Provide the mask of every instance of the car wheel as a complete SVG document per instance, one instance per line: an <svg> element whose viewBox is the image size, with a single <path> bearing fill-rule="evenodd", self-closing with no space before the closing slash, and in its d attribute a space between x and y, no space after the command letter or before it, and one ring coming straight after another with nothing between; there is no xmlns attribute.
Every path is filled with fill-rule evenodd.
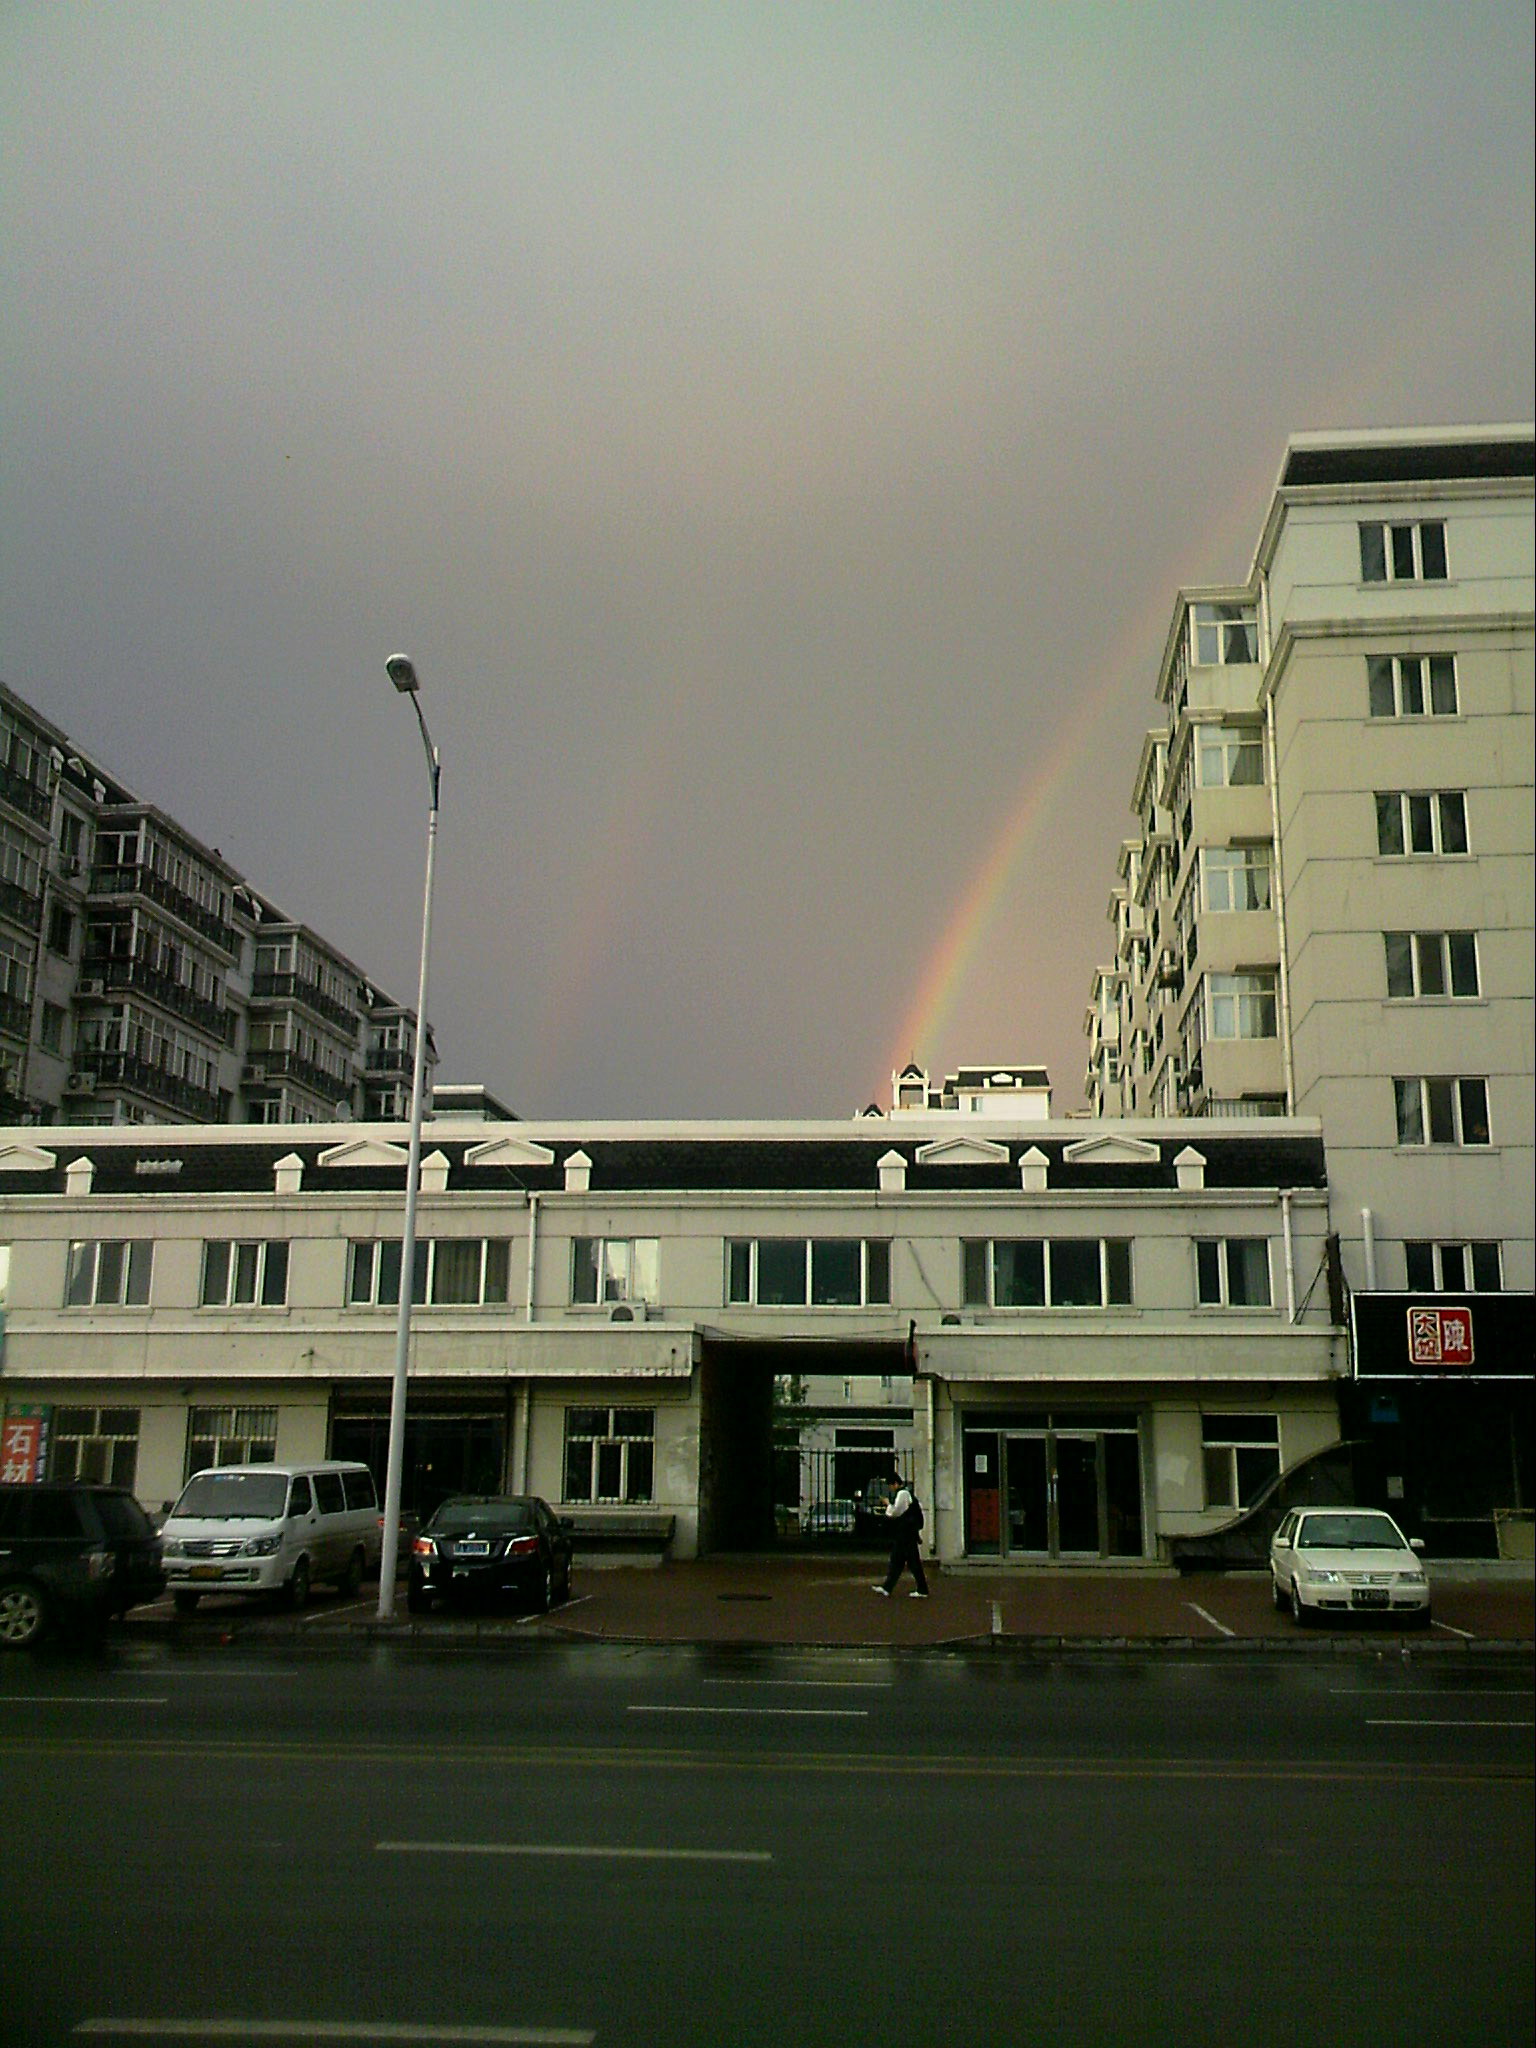
<svg viewBox="0 0 1536 2048"><path fill-rule="evenodd" d="M537 1612L548 1613L554 1604L554 1574L552 1565L545 1563L536 1601Z"/></svg>
<svg viewBox="0 0 1536 2048"><path fill-rule="evenodd" d="M190 1615L196 1611L201 1597L199 1592L191 1590L177 1590L173 1596L174 1607L178 1613Z"/></svg>
<svg viewBox="0 0 1536 2048"><path fill-rule="evenodd" d="M1297 1582L1292 1580L1290 1592L1290 1603L1291 1611L1298 1626L1307 1627L1311 1625L1312 1616L1310 1611L1304 1604L1301 1598Z"/></svg>
<svg viewBox="0 0 1536 2048"><path fill-rule="evenodd" d="M572 1566L571 1561L568 1557L565 1563L561 1587L561 1603L569 1602L572 1596Z"/></svg>
<svg viewBox="0 0 1536 2048"><path fill-rule="evenodd" d="M308 1561L300 1557L285 1590L285 1603L292 1611L302 1610L308 1603L310 1579Z"/></svg>
<svg viewBox="0 0 1536 2048"><path fill-rule="evenodd" d="M48 1601L40 1588L28 1582L19 1582L0 1587L0 1648L15 1650L27 1649L36 1643L46 1630L49 1619Z"/></svg>
<svg viewBox="0 0 1536 2048"><path fill-rule="evenodd" d="M1272 1576L1271 1585L1273 1606L1277 1612L1287 1612L1289 1603L1282 1591L1278 1580Z"/></svg>
<svg viewBox="0 0 1536 2048"><path fill-rule="evenodd" d="M355 1598L360 1592L364 1576L365 1562L363 1551L359 1548L353 1552L346 1569L338 1583L342 1595L347 1598Z"/></svg>

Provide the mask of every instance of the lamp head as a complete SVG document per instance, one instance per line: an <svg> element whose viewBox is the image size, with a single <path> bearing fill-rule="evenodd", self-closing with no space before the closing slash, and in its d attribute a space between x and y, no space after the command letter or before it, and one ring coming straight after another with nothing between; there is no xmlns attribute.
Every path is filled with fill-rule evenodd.
<svg viewBox="0 0 1536 2048"><path fill-rule="evenodd" d="M415 695L419 689L419 681L410 656L404 653L396 653L386 661L386 670L397 691Z"/></svg>

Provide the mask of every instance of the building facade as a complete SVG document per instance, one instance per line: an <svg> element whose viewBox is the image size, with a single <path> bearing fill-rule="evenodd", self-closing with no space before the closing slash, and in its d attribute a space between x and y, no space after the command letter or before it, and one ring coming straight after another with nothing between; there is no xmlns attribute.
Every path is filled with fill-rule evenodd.
<svg viewBox="0 0 1536 2048"><path fill-rule="evenodd" d="M137 799L15 694L0 685L0 1113L7 1122L41 1124L308 1122L407 1114L416 1029L415 1016L373 986L344 954L258 894L216 849L207 849L164 812Z"/></svg>
<svg viewBox="0 0 1536 2048"><path fill-rule="evenodd" d="M1533 1279L1533 438L1524 427L1295 437L1289 446L1245 585L1180 591L1155 687L1164 719L1147 734L1132 798L1138 830L1123 843L1110 904L1114 957L1095 974L1087 1016L1089 1105L1101 1116L1298 1114L1318 1119L1326 1133L1333 1221L1353 1310L1355 1385L1344 1401L1350 1431L1375 1436L1430 1515L1469 1525L1530 1508L1530 1302ZM1447 1311L1466 1316L1472 1356L1449 1359L1437 1333Z"/></svg>
<svg viewBox="0 0 1536 2048"><path fill-rule="evenodd" d="M808 1374L905 1391L912 1461L938 1556L999 1561L1156 1562L1171 1538L1227 1519L1247 1488L1335 1442L1346 1342L1325 1284L1327 1196L1320 1129L1305 1120L1188 1124L952 1123L898 1117L838 1123L559 1126L434 1119L422 1169L405 1468L407 1505L423 1508L455 1488L533 1490L587 1521L663 1516L679 1556L775 1542L775 1387ZM43 1443L50 1473L123 1477L156 1509L204 1462L361 1455L382 1475L395 1338L407 1133L401 1125L340 1125L280 1135L255 1127L0 1132L0 1241L6 1301L0 1388L7 1444Z"/></svg>

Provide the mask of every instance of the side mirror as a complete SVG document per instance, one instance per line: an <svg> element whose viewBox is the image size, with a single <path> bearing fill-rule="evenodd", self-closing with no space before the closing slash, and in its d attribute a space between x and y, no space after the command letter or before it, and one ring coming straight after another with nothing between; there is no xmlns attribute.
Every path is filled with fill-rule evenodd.
<svg viewBox="0 0 1536 2048"><path fill-rule="evenodd" d="M1414 1537L1409 1539L1409 1547L1414 1551L1420 1553L1424 1552L1425 1548L1425 1542L1423 1538Z"/></svg>

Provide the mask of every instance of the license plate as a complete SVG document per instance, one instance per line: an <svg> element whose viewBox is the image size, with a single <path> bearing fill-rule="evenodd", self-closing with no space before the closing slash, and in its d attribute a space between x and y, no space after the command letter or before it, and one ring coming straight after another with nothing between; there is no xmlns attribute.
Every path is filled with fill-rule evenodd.
<svg viewBox="0 0 1536 2048"><path fill-rule="evenodd" d="M454 1552L455 1557L484 1557L489 1556L489 1541L461 1541L455 1545Z"/></svg>
<svg viewBox="0 0 1536 2048"><path fill-rule="evenodd" d="M189 1568L188 1576L193 1579L206 1581L220 1579L222 1575L221 1567L215 1565L194 1565Z"/></svg>
<svg viewBox="0 0 1536 2048"><path fill-rule="evenodd" d="M1390 1592L1386 1589L1355 1589L1352 1595L1352 1605L1361 1608L1387 1608L1390 1603Z"/></svg>

